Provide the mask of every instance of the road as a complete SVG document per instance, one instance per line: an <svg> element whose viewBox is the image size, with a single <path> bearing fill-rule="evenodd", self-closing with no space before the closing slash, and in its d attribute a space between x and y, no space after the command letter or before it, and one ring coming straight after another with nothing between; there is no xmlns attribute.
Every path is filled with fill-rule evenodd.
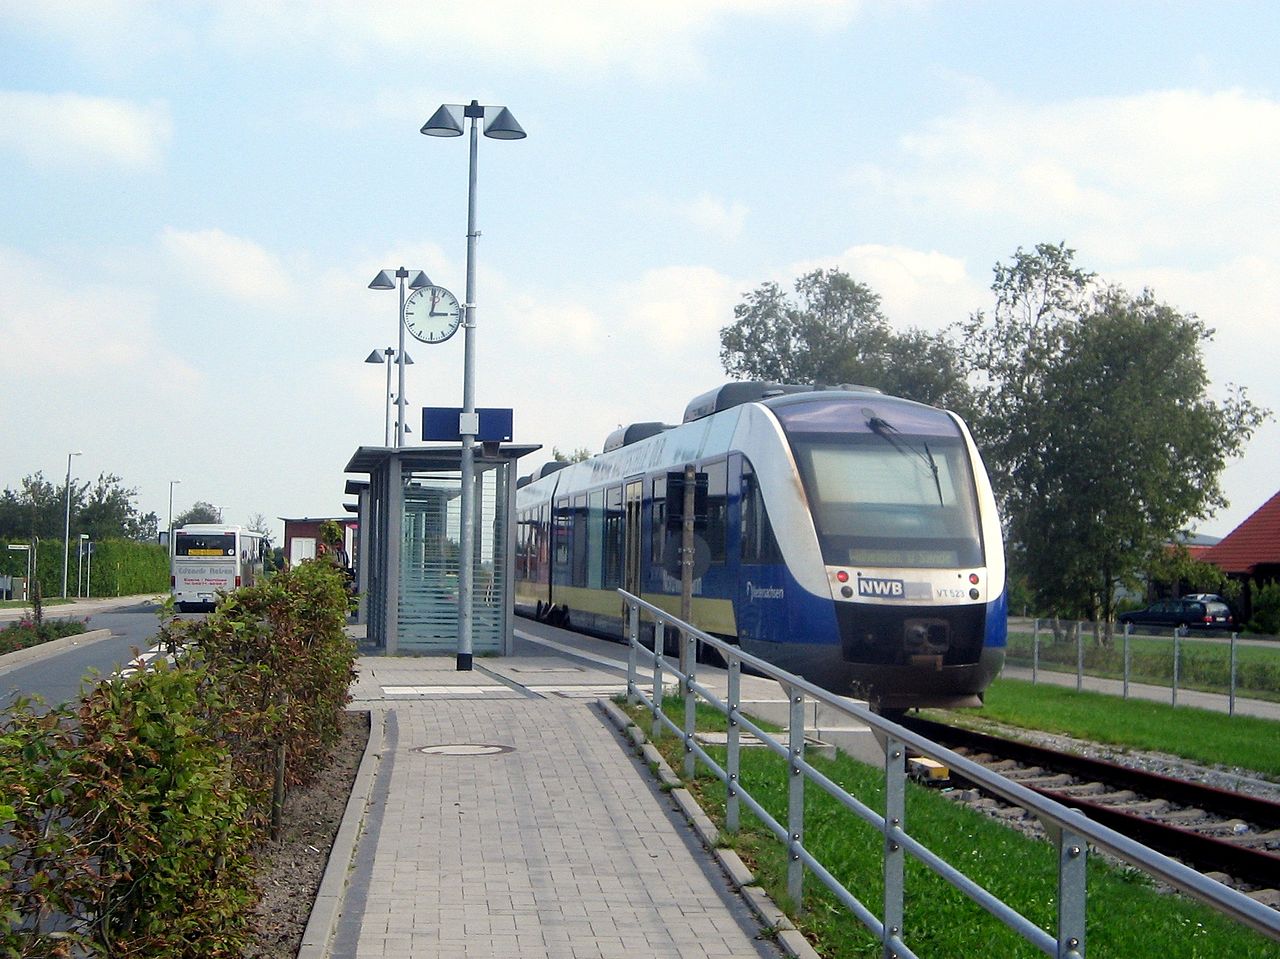
<svg viewBox="0 0 1280 959"><path fill-rule="evenodd" d="M130 605L88 612L87 628L91 630L110 629L110 637L63 650L16 667L4 667L0 660L0 710L6 710L17 696L38 696L48 704L55 705L80 699L82 682L94 675L109 675L132 660L138 651L146 651L153 645L159 624L155 605L144 601ZM67 618L66 607L50 607L50 618ZM82 610L71 610L72 615L80 615Z"/></svg>

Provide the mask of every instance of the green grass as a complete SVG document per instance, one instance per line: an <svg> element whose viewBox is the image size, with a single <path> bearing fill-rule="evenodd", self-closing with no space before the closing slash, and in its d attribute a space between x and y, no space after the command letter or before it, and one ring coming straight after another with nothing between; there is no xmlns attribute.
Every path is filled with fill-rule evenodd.
<svg viewBox="0 0 1280 959"><path fill-rule="evenodd" d="M1227 693L1230 682L1230 644L1222 639L1216 641L1198 637L1180 639L1179 684L1181 688ZM1280 702L1280 643L1237 643L1236 687L1239 695ZM1132 681L1168 686L1172 684L1174 642L1168 634L1159 637L1132 635L1130 639L1130 677ZM1084 668L1087 675L1121 678L1124 670L1123 636L1117 635L1110 647L1102 647L1086 634L1084 645ZM1040 668L1075 673L1079 654L1074 638L1054 645L1050 633L1041 631L1039 660ZM1032 633L1020 630L1009 634L1007 662L1029 668L1032 664Z"/></svg>
<svg viewBox="0 0 1280 959"><path fill-rule="evenodd" d="M1280 957L1279 946L1191 901L1155 892L1143 876L1130 869L1115 869L1093 857L1088 866L1089 903L1087 945L1090 956L1137 957ZM1049 932L1056 926L1056 851L1049 843L1032 840L922 787L908 783L906 827L909 833ZM1036 950L913 859L907 857L905 941L921 956L1041 956ZM882 897L881 835L811 784L806 784L806 845L873 913L880 913ZM811 875L806 875L802 912L787 910L821 955L829 957L878 957L882 953L870 933ZM786 851L744 808L741 831L731 843L775 901L786 908ZM745 750L742 755L741 783L782 823L786 818L787 777L784 762L766 750ZM872 808L883 811L882 772L841 755L834 760L812 759L813 764ZM723 833L724 786L704 771L688 786ZM668 735L656 743L674 769L681 768L680 744ZM679 700L665 705L673 719L683 715ZM707 751L723 764L725 751L713 747ZM646 724L644 713L635 710L636 722Z"/></svg>
<svg viewBox="0 0 1280 959"><path fill-rule="evenodd" d="M0 609L22 608L31 606L30 601L10 600L0 600ZM65 599L59 597L51 599L45 599L42 601L44 606L50 606L70 604L75 601L69 598Z"/></svg>
<svg viewBox="0 0 1280 959"><path fill-rule="evenodd" d="M958 715L992 720L1024 728L1048 731L1138 750L1166 752L1200 763L1243 767L1280 780L1280 722L1187 707L1074 690L1011 679L999 679L988 688L982 710L956 710Z"/></svg>

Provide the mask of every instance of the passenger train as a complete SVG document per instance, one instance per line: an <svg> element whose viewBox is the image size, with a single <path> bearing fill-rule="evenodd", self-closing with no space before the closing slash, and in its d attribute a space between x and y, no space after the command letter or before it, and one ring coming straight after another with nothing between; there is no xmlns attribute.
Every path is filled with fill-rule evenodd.
<svg viewBox="0 0 1280 959"><path fill-rule="evenodd" d="M693 585L692 624L833 692L867 699L886 713L919 706L976 705L1003 663L1007 623L1004 552L993 492L966 424L950 412L860 387L821 388L752 382L727 384L692 400L681 424L639 423L614 432L599 455L575 464L550 464L519 481L517 493L516 612L586 632L625 638L624 609L616 590L620 587L678 616L680 608L679 525L669 520L681 510L684 469L691 464L706 498L700 517L697 578Z"/></svg>

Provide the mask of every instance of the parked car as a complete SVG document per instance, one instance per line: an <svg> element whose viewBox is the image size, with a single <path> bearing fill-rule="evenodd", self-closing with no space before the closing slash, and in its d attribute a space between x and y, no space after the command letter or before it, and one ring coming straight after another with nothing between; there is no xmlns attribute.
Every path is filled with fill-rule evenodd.
<svg viewBox="0 0 1280 959"><path fill-rule="evenodd" d="M1234 616L1228 606L1220 601L1183 598L1159 601L1144 609L1119 614L1118 621L1123 624L1172 628L1184 626L1190 629L1221 630L1233 631L1236 627Z"/></svg>

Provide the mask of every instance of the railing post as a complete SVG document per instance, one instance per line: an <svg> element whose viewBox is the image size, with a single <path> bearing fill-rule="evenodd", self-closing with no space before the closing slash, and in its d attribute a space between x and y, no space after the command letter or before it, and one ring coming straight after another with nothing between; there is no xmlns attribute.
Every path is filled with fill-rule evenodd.
<svg viewBox="0 0 1280 959"><path fill-rule="evenodd" d="M738 787L740 771L740 729L737 717L741 696L741 661L730 653L728 666L727 687L728 718L726 772L728 777L726 807L726 832L735 833L739 830L739 808Z"/></svg>
<svg viewBox="0 0 1280 959"><path fill-rule="evenodd" d="M654 653L652 701L653 705L652 737L655 741L661 737L663 728L660 718L662 712L663 696L663 676L664 670L663 651L665 647L665 623L658 619L654 627Z"/></svg>
<svg viewBox="0 0 1280 959"><path fill-rule="evenodd" d="M1058 905L1058 959L1082 959L1085 955L1085 939L1087 904L1086 876L1087 854L1087 844L1077 835L1063 828L1059 834Z"/></svg>
<svg viewBox="0 0 1280 959"><path fill-rule="evenodd" d="M788 828L790 839L788 846L787 891L797 915L802 911L803 879L803 867L797 847L802 844L804 833L804 778L799 763L804 757L804 721L803 694L795 688L784 686L789 702L789 751Z"/></svg>
<svg viewBox="0 0 1280 959"><path fill-rule="evenodd" d="M1037 683L1038 675L1039 643L1040 633L1040 619L1036 618L1033 624L1033 646L1032 681L1033 685Z"/></svg>
<svg viewBox="0 0 1280 959"><path fill-rule="evenodd" d="M905 830L905 745L890 735L885 742L885 830L883 852L883 871L884 885L882 954L885 959L891 959L898 954L890 948L891 938L903 938L904 908L904 867L905 853L901 844L890 835L895 828Z"/></svg>
<svg viewBox="0 0 1280 959"><path fill-rule="evenodd" d="M1237 669L1237 645L1238 633L1232 632L1230 642L1230 666L1229 689L1229 716L1234 716L1236 693Z"/></svg>
<svg viewBox="0 0 1280 959"><path fill-rule="evenodd" d="M692 687L696 672L696 655L695 640L687 630L680 629L681 659L686 667L683 683L684 703L684 730L685 736L684 775L687 782L694 778L696 770L696 758L692 744L696 729L696 698Z"/></svg>
<svg viewBox="0 0 1280 959"><path fill-rule="evenodd" d="M1173 639L1173 667L1171 697L1171 705L1176 707L1177 703L1180 671L1180 640L1182 632L1182 627L1175 627Z"/></svg>
<svg viewBox="0 0 1280 959"><path fill-rule="evenodd" d="M633 706L640 700L637 693L638 671L638 656L637 649L639 638L639 607L628 601L629 637L627 682L627 697L629 705Z"/></svg>
<svg viewBox="0 0 1280 959"><path fill-rule="evenodd" d="M1076 691L1081 692L1083 688L1084 658L1083 635L1083 631L1081 627L1081 623L1078 619L1075 624L1077 656Z"/></svg>
<svg viewBox="0 0 1280 959"><path fill-rule="evenodd" d="M1130 639L1132 624L1127 622L1124 624L1123 639L1123 699L1129 698L1131 660Z"/></svg>

